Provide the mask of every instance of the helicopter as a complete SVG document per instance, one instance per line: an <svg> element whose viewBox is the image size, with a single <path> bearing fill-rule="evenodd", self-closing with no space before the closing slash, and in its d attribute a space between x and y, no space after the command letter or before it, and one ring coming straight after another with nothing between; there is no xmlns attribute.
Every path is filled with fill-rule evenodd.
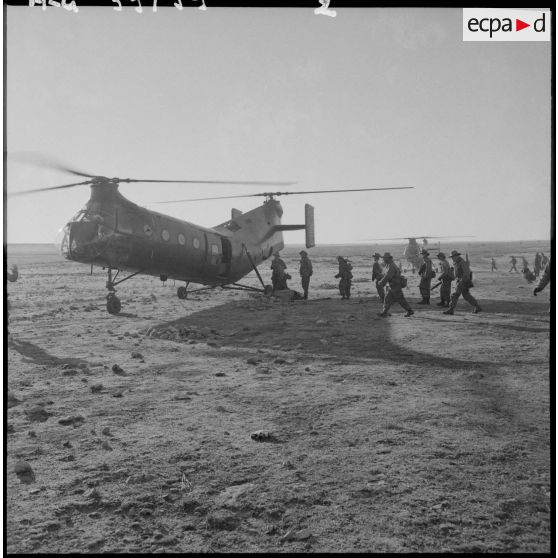
<svg viewBox="0 0 558 558"><path fill-rule="evenodd" d="M283 195L402 189L408 189L413 187L375 188L332 190L316 190L301 192L268 192L208 198L200 198L158 203L171 203L260 196L265 198L261 205L245 213L237 209L231 209L231 218L211 228L204 227L139 206L119 193L119 185L139 182L260 185L286 185L294 182L253 182L198 180L151 180L111 178L85 173L57 164L48 166L88 179L80 182L12 193L11 196L88 185L92 193L85 205L59 232L59 249L65 259L107 269L107 312L118 315L123 305L116 295L116 286L140 274L155 276L164 281L170 278L187 283L177 289L178 299L186 299L189 293L217 288L257 291L271 296L273 288L265 284L257 268L264 261L284 248L283 231L305 230L306 248L315 247L314 207L305 203L305 224L281 224L283 209L276 198ZM253 270L257 276L262 288L243 285L237 282ZM203 287L188 291L190 283L199 284ZM130 274L119 278L125 271Z"/></svg>

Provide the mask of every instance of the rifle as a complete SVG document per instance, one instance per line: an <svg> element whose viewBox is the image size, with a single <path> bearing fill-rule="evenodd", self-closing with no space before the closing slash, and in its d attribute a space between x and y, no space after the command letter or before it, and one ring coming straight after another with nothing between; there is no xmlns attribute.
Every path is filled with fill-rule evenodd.
<svg viewBox="0 0 558 558"><path fill-rule="evenodd" d="M437 287L441 285L442 281L439 281L437 284L432 287L431 288L430 290L432 291L437 288Z"/></svg>

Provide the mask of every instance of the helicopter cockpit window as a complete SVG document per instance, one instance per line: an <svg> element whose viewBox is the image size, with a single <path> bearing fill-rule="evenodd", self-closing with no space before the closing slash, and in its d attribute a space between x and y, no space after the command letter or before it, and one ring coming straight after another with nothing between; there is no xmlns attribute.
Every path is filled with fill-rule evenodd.
<svg viewBox="0 0 558 558"><path fill-rule="evenodd" d="M135 216L127 211L120 210L118 213L118 231L123 233L132 234L134 233Z"/></svg>

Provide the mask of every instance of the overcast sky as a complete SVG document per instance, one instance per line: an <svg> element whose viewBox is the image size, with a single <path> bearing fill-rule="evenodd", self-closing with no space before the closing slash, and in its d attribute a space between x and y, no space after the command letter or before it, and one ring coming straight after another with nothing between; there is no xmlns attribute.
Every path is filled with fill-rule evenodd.
<svg viewBox="0 0 558 558"><path fill-rule="evenodd" d="M414 186L414 190L282 197L285 224L303 223L305 201L315 206L317 244L347 243L368 239L414 235L472 235L479 240L550 239L551 103L551 44L547 42L462 42L462 9L337 9L337 18L315 15L313 9L225 8L160 8L155 14L146 6L140 15L127 3L122 12L100 7L81 7L78 14L55 8L8 7L6 14L6 132L8 153L38 152L90 174L147 179L252 180L298 181L282 190L299 190ZM261 197L161 205L155 201L259 192L269 189L250 186L121 185L121 192L135 203L208 227L229 219L231 206L246 212L260 203ZM89 199L88 185L67 190L9 198L7 209L7 242L53 242L57 232ZM8 192L76 182L72 175L13 162L8 155ZM304 232L284 233L286 244L304 242Z"/></svg>

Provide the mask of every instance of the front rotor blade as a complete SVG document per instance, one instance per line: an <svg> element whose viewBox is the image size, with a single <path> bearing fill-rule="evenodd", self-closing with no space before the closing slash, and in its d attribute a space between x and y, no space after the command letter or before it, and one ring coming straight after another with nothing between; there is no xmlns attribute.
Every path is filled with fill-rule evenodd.
<svg viewBox="0 0 558 558"><path fill-rule="evenodd" d="M120 179L119 182L124 183L140 182L163 183L175 183L198 184L223 184L246 185L292 185L297 183L295 182L280 182L258 181L231 181L209 180L164 180L142 179Z"/></svg>
<svg viewBox="0 0 558 558"><path fill-rule="evenodd" d="M93 181L83 181L85 182L69 184L57 186L43 188L31 190L27 190L18 192L10 193L9 196L16 196L35 193L46 191L48 191L68 188L76 186L91 184Z"/></svg>
<svg viewBox="0 0 558 558"><path fill-rule="evenodd" d="M14 153L8 153L8 158L18 162L65 172L78 176L93 178L95 175L84 173L73 168L67 166L51 158L48 158L36 152L18 152Z"/></svg>

